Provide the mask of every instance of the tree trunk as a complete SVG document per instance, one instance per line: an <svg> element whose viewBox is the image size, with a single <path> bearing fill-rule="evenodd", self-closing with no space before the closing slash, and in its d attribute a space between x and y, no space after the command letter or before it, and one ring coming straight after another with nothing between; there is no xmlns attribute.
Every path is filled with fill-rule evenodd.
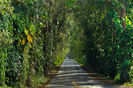
<svg viewBox="0 0 133 88"><path fill-rule="evenodd" d="M124 28L126 32L126 11L125 0L121 0L122 4L121 13L122 24L123 30Z"/></svg>
<svg viewBox="0 0 133 88"><path fill-rule="evenodd" d="M130 66L128 65L124 65L123 67L122 65L120 77L121 82L130 82L130 76L128 72L130 71ZM121 12L122 28L124 29L124 32L126 32L126 11L125 0L121 0L122 5ZM122 63L125 63L127 55L124 54L122 57ZM124 52L126 48L127 48L125 43L125 47L124 45L123 47ZM124 42L126 43L126 41Z"/></svg>

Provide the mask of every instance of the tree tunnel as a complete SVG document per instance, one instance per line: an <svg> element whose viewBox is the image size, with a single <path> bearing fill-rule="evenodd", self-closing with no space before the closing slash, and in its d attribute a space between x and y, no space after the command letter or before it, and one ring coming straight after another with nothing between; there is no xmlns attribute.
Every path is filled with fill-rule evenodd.
<svg viewBox="0 0 133 88"><path fill-rule="evenodd" d="M8 87L17 88L36 87L40 83L35 80L39 80L39 77L43 78L49 76L47 75L60 65L61 65L64 59L67 55L72 58L85 65L86 67L90 65L94 68L100 73L107 77L122 83L127 82L133 83L133 59L132 55L133 51L132 47L133 43L133 1L131 0L0 0L0 87L4 88Z"/></svg>

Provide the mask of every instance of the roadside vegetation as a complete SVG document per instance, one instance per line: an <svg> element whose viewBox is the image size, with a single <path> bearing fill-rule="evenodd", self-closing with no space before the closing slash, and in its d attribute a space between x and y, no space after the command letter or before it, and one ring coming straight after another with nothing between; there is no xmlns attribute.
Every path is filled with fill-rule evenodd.
<svg viewBox="0 0 133 88"><path fill-rule="evenodd" d="M48 74L52 72L55 68L61 64L66 56L69 54L70 58L74 58L80 62L86 65L88 64L92 66L100 73L107 77L115 80L121 83L125 83L132 86L133 80L133 19L133 1L129 0L125 1L126 0L0 0L0 88L22 88L31 87L35 88L45 83L49 79Z"/></svg>

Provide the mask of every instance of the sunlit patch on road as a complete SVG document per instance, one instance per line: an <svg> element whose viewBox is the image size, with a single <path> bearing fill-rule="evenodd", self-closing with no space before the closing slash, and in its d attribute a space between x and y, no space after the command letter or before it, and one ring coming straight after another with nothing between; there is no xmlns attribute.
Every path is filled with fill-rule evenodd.
<svg viewBox="0 0 133 88"><path fill-rule="evenodd" d="M78 63L72 59L67 59L69 58L65 59L60 69L59 70L58 75L55 76L50 83L51 84L49 84L45 87L50 88L119 88L119 87L108 85L104 83L97 80L92 79L91 75L88 75Z"/></svg>

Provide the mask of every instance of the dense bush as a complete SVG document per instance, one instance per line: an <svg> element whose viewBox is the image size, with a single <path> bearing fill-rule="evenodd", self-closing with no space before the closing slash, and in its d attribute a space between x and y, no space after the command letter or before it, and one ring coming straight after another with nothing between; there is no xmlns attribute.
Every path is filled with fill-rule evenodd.
<svg viewBox="0 0 133 88"><path fill-rule="evenodd" d="M73 40L71 44L71 52L76 59L77 57L80 62L82 57L83 62L87 60L87 64L90 64L100 72L110 78L114 78L122 82L132 82L133 77L132 76L132 58L132 53L133 53L132 49L133 39L132 41L133 35L132 36L133 32L132 16L133 18L132 6L133 2L130 0L126 2L123 0L119 1L113 0L88 0L90 1L84 0L85 1L78 0L74 7L73 6L74 16L75 18L71 20L77 21L75 22L76 26L71 26L71 29L76 29L71 33L75 35L76 36L72 37Z"/></svg>
<svg viewBox="0 0 133 88"><path fill-rule="evenodd" d="M16 88L36 87L34 83L34 86L33 84L35 80L34 77L39 75L43 77L43 75L47 76L48 73L51 72L54 67L60 64L61 64L64 59L66 54L67 43L66 37L68 32L64 32L66 29L64 25L65 24L65 20L67 17L65 8L65 1L61 1L59 0L55 1L33 0L1 0L0 3L0 56L0 86L3 88L7 87L5 86L10 86L14 88ZM59 13L57 12L62 11ZM61 45L62 47L59 46Z"/></svg>

